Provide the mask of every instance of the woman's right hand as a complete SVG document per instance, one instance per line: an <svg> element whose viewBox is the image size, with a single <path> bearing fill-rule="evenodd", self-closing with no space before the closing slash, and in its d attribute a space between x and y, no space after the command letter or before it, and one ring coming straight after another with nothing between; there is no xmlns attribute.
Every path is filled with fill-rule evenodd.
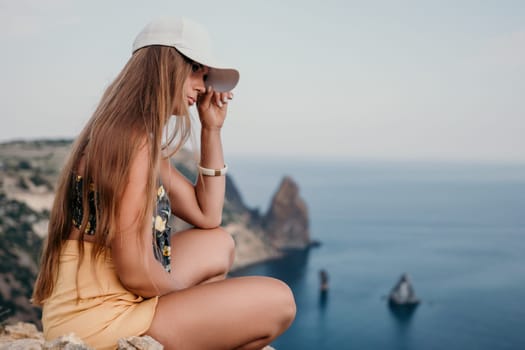
<svg viewBox="0 0 525 350"><path fill-rule="evenodd" d="M205 93L200 95L197 101L197 109L199 113L199 117L202 127L203 128L211 130L217 129L221 129L225 120L227 111L228 101L234 97L232 92L215 92L212 87L208 86Z"/></svg>

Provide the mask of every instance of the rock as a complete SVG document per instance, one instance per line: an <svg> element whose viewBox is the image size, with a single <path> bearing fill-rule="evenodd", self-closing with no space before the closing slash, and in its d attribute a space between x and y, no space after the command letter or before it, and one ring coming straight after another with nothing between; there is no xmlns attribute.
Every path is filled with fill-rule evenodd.
<svg viewBox="0 0 525 350"><path fill-rule="evenodd" d="M44 343L41 350L93 350L88 346L79 338L75 334L71 333L66 335L65 335L50 341Z"/></svg>
<svg viewBox="0 0 525 350"><path fill-rule="evenodd" d="M22 322L19 322L13 325L6 325L4 328L4 333L3 335L15 340L18 339L23 339L27 338L40 340L44 340L42 333L38 331L37 327L34 324Z"/></svg>
<svg viewBox="0 0 525 350"><path fill-rule="evenodd" d="M162 350L163 346L153 338L149 336L143 336L141 337L135 336L130 337L123 339L119 339L118 344L118 349L121 350Z"/></svg>
<svg viewBox="0 0 525 350"><path fill-rule="evenodd" d="M327 271L323 269L322 268L319 272L320 282L320 290L323 291L327 291L329 288L329 283L328 285L329 280L329 276Z"/></svg>
<svg viewBox="0 0 525 350"><path fill-rule="evenodd" d="M408 275L405 272L391 291L388 299L390 304L397 305L405 305L410 306L417 305L420 301L416 296Z"/></svg>
<svg viewBox="0 0 525 350"><path fill-rule="evenodd" d="M308 210L305 201L299 196L299 187L290 177L286 176L282 181L272 200L270 208L268 212L263 219L263 227L267 234L271 243L279 249L303 249L309 246L310 242L309 223Z"/></svg>
<svg viewBox="0 0 525 350"><path fill-rule="evenodd" d="M43 340L31 339L18 339L13 341L8 342L4 343L6 344L0 343L0 350L41 350L44 343L44 341Z"/></svg>
<svg viewBox="0 0 525 350"><path fill-rule="evenodd" d="M60 337L46 342L41 331L39 331L35 325L30 323L18 322L17 324L11 325L6 325L0 335L0 350L93 350L88 346L78 337L72 333ZM162 350L163 346L150 336L133 336L131 337L119 339L118 346L118 350Z"/></svg>
<svg viewBox="0 0 525 350"><path fill-rule="evenodd" d="M19 322L12 325L7 325L3 328L3 332L0 336L0 350L23 350L27 349L32 350L41 350L44 343L44 338L41 332L40 333L34 324Z"/></svg>
<svg viewBox="0 0 525 350"><path fill-rule="evenodd" d="M14 325L8 325L3 328L3 332L0 335L0 350L93 350L82 341L82 340L72 333L60 337L54 340L45 342L43 335L38 330L34 324L20 322ZM134 336L126 338L122 338L118 340L118 350L162 350L163 346L153 338L149 336ZM272 346L267 346L262 350L275 350Z"/></svg>

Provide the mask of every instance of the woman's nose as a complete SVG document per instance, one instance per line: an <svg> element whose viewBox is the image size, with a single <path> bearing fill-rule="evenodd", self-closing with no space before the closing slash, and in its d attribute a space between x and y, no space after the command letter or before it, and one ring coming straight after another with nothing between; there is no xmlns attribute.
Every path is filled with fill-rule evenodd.
<svg viewBox="0 0 525 350"><path fill-rule="evenodd" d="M203 78L199 79L197 79L194 86L194 89L200 94L204 93L206 90L206 88L205 83Z"/></svg>
<svg viewBox="0 0 525 350"><path fill-rule="evenodd" d="M200 84L196 87L196 89L199 94L203 94L206 90L206 88L204 84L204 83Z"/></svg>

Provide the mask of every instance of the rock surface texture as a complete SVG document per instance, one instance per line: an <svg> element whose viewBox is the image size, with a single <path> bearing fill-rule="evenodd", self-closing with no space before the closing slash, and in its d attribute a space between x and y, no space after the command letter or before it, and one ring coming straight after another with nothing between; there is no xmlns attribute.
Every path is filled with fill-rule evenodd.
<svg viewBox="0 0 525 350"><path fill-rule="evenodd" d="M4 326L0 338L0 350L58 350L62 349L67 350L90 350L91 348L80 339L73 334L68 334L50 341L45 341L42 333L38 330L34 324L20 322L16 324ZM154 339L148 336L142 337L133 337L123 338L118 341L118 350L160 350L164 347Z"/></svg>
<svg viewBox="0 0 525 350"><path fill-rule="evenodd" d="M20 322L16 324L4 326L0 334L0 350L93 350L80 339L73 334L65 335L51 341L45 341L42 333L38 331L35 325L30 323L24 323ZM117 349L120 350L162 350L163 346L150 336L133 337L123 338L119 339ZM267 346L262 350L276 350L270 346Z"/></svg>

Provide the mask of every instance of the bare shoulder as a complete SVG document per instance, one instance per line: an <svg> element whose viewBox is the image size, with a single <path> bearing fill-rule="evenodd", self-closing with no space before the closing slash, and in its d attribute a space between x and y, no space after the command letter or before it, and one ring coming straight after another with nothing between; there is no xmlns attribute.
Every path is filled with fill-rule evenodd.
<svg viewBox="0 0 525 350"><path fill-rule="evenodd" d="M150 165L150 151L148 142L145 140L143 140L135 153L132 158L131 163L129 178L130 184L138 182L145 183L147 179L148 169Z"/></svg>

